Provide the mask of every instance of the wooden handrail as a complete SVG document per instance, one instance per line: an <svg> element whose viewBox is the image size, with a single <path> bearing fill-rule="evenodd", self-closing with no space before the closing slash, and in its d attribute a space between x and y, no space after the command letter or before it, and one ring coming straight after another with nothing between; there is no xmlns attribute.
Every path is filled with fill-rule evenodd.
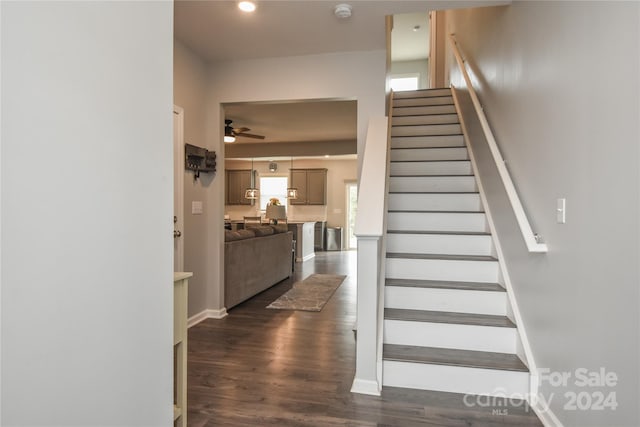
<svg viewBox="0 0 640 427"><path fill-rule="evenodd" d="M547 244L540 243L541 237L533 232L530 224L510 175L506 167L505 162L500 152L496 141L476 92L472 83L466 67L466 62L463 58L460 52L459 46L454 34L450 34L449 39L451 43L454 56L466 83L471 99L477 114L491 153L504 186L509 200L519 226L522 235L529 252L543 253L548 251Z"/></svg>

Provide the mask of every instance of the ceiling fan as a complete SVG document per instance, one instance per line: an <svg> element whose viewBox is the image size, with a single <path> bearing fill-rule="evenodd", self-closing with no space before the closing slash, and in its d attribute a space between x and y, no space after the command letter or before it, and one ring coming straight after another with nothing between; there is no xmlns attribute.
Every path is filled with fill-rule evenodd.
<svg viewBox="0 0 640 427"><path fill-rule="evenodd" d="M234 142L236 137L244 137L258 139L265 139L265 136L261 135L246 133L251 128L244 127L238 128L234 128L232 125L233 121L230 119L225 119L225 132L224 136L225 142Z"/></svg>

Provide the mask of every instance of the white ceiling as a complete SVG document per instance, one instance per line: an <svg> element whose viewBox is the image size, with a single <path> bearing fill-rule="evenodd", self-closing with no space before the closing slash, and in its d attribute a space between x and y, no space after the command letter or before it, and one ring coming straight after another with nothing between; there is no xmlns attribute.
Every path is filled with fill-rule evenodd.
<svg viewBox="0 0 640 427"><path fill-rule="evenodd" d="M391 58L393 62L400 61L408 61L426 59L429 55L429 21L428 12L417 12L415 13L394 15L393 22L393 28L391 36L392 41L391 48Z"/></svg>
<svg viewBox="0 0 640 427"><path fill-rule="evenodd" d="M233 127L247 127L251 129L248 133L264 135L265 140L238 137L235 143L258 143L316 141L355 140L357 133L357 101L333 101L318 101L287 103L256 103L228 104L224 105L225 118L233 120Z"/></svg>
<svg viewBox="0 0 640 427"><path fill-rule="evenodd" d="M253 14L241 13L235 0L194 1L190 0L176 0L174 4L174 36L208 63L213 62L351 51L382 50L386 49L385 16L419 12L425 17L428 10L483 6L510 3L503 1L463 0L455 1L389 0L348 0L353 8L351 19L341 20L334 15L334 7L345 0L297 0L293 1L265 0L256 1L257 9ZM225 106L226 117L234 120L233 127L249 127L252 133L261 134L267 137L263 142L318 141L356 139L356 103L309 102L300 104L238 104ZM259 142L254 139L238 138L237 142ZM428 49L428 28L425 28L425 48ZM396 24L402 26L405 18L401 16Z"/></svg>
<svg viewBox="0 0 640 427"><path fill-rule="evenodd" d="M244 59L303 55L336 52L385 49L385 16L441 9L475 7L490 4L504 4L509 2L468 0L450 1L396 0L375 0L371 1L357 0L297 0L293 1L263 0L257 1L257 10L250 14L241 12L237 7L237 2L229 0L203 1L176 0L175 5L174 25L176 38L182 42L206 60L211 62ZM353 10L351 18L342 21L334 15L334 6L344 2L352 4Z"/></svg>

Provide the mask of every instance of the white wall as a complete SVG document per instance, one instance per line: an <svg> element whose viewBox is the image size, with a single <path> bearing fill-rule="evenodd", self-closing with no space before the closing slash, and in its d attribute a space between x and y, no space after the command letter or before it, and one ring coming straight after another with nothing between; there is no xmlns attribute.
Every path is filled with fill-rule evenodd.
<svg viewBox="0 0 640 427"><path fill-rule="evenodd" d="M345 227L346 203L345 187L347 182L355 182L357 178L357 160L353 159L294 159L294 168L327 168L327 204L322 206L311 206L293 205L286 208L289 221L327 221L327 227ZM256 185L259 189L259 178L266 176L290 176L290 161L277 161L278 169L274 174L268 170L269 161L254 161L254 168L257 172L256 179ZM225 213L232 219L242 220L245 215L250 216L255 215L259 206L225 205ZM229 169L251 169L251 161L238 161L228 160L225 165Z"/></svg>
<svg viewBox="0 0 640 427"><path fill-rule="evenodd" d="M200 179L194 180L194 173L190 171L184 171L184 228L183 232L184 246L184 269L195 274L189 281L189 316L198 313L206 309L206 304L207 262L208 264L206 230L210 226L206 215L210 208L207 202L206 194L214 178L213 174L200 173ZM207 86L208 78L207 65L189 49L179 42L174 40L174 103L184 109L184 142L201 147L207 146L206 136L207 104ZM193 201L202 201L204 214L191 214ZM224 170L218 166L218 174L224 174ZM218 156L223 156L219 151Z"/></svg>
<svg viewBox="0 0 640 427"><path fill-rule="evenodd" d="M415 73L419 74L419 84L418 89L427 89L429 84L429 77L428 73L429 69L428 59L422 59L424 60L402 61L395 61L391 63L391 69L390 71L392 75L403 74L408 74Z"/></svg>
<svg viewBox="0 0 640 427"><path fill-rule="evenodd" d="M2 190L2 284L2 425L129 426L169 426L172 419L172 150L172 4L168 2L2 2Z"/></svg>
<svg viewBox="0 0 640 427"><path fill-rule="evenodd" d="M360 152L364 143L369 117L384 116L385 51L368 51L253 60L220 63L211 65L210 74L208 125L208 149L223 152L222 133L223 112L220 104L235 102L273 101L316 99L355 99L358 103L358 151ZM221 309L223 302L223 281L224 273L221 257L223 246L224 178L218 173L207 194L208 205L214 207L206 214L210 224L207 233L209 263L207 277L208 282L207 307L214 310Z"/></svg>
<svg viewBox="0 0 640 427"><path fill-rule="evenodd" d="M448 12L449 32L454 32L469 60L479 72L480 97L532 225L550 247L547 254L528 254L476 125L470 129L499 236L538 367L572 374L567 387L553 387L548 380L541 383L541 395L551 402L551 409L566 426L639 426L638 408L639 348L639 233L640 211L639 143L640 91L639 2L514 2L512 6ZM565 410L566 392L616 392L617 410ZM616 387L589 388L576 385L575 370L582 367L595 372L602 367L618 376ZM556 198L567 198L567 224L556 224ZM452 84L463 85L459 73L454 71Z"/></svg>

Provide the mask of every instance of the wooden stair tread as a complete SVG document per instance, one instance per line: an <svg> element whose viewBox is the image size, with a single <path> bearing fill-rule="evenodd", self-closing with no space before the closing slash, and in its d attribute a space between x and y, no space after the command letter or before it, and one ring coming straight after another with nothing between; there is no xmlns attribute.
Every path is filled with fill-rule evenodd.
<svg viewBox="0 0 640 427"><path fill-rule="evenodd" d="M391 163L410 162L414 163L417 162L460 162L465 161L463 162L468 162L471 160L469 159L458 159L444 160L440 159L434 160L427 160L421 159L419 160L390 160ZM460 147L445 147L448 148L462 148Z"/></svg>
<svg viewBox="0 0 640 427"><path fill-rule="evenodd" d="M445 235L468 236L491 236L490 232L459 231L443 231L421 230L387 230L387 234L410 234L433 235Z"/></svg>
<svg viewBox="0 0 640 427"><path fill-rule="evenodd" d="M453 191L449 190L449 191L436 192L432 191L389 191L389 194L479 194L479 192L475 191Z"/></svg>
<svg viewBox="0 0 640 427"><path fill-rule="evenodd" d="M472 177L475 175L473 174L469 174L463 173L465 174L410 174L402 175L392 174L388 176L391 178L405 178L428 177Z"/></svg>
<svg viewBox="0 0 640 427"><path fill-rule="evenodd" d="M443 323L465 325L495 327L512 328L516 328L515 324L506 316L467 313L445 312L388 308L384 308L384 320L410 321L433 323Z"/></svg>
<svg viewBox="0 0 640 427"><path fill-rule="evenodd" d="M467 148L467 145L441 145L443 146L423 147L397 147L395 148L391 147L392 150L432 150L436 149L437 150L441 150L444 148ZM423 136L444 136L446 135L410 135L406 138L413 138ZM457 135L463 135L459 133L453 133L452 134L448 134L445 136Z"/></svg>
<svg viewBox="0 0 640 427"><path fill-rule="evenodd" d="M436 137L457 136L463 136L463 134L456 132L452 132L450 133L426 134L408 135L392 135L392 139L394 137ZM418 149L431 148L429 147L424 147L420 148L415 148ZM443 147L446 148L453 148L451 147Z"/></svg>
<svg viewBox="0 0 640 427"><path fill-rule="evenodd" d="M451 88L442 87L444 88L438 88L420 89L412 90L394 91L393 95L394 99L404 99L424 97L433 97L434 95L430 95L430 93L443 92L448 92L448 95L435 95L436 96L451 96Z"/></svg>
<svg viewBox="0 0 640 427"><path fill-rule="evenodd" d="M383 347L383 359L390 361L421 363L455 366L474 368L526 372L530 371L517 355L513 354L476 351L455 349L384 344Z"/></svg>
<svg viewBox="0 0 640 427"><path fill-rule="evenodd" d="M403 253L390 253L386 253L386 258L418 259L446 260L461 261L479 261L496 262L497 258L491 256L477 255L458 255L436 254Z"/></svg>
<svg viewBox="0 0 640 427"><path fill-rule="evenodd" d="M399 117L417 117L430 116L445 115L447 116L454 115L458 116L457 115L456 113L444 113L438 112L440 113L422 114L412 114L401 116L396 116ZM397 108L409 108L407 107L394 107Z"/></svg>
<svg viewBox="0 0 640 427"><path fill-rule="evenodd" d="M506 292L506 289L497 283L470 282L448 281L425 280L388 278L384 281L386 286L403 287L431 288L440 289L466 290L496 292Z"/></svg>
<svg viewBox="0 0 640 427"><path fill-rule="evenodd" d="M414 147L393 147L393 145L392 144L391 149L392 150L413 150L434 149L443 149L456 148L454 149L462 148L466 148L466 146L464 145L448 146L436 146Z"/></svg>

